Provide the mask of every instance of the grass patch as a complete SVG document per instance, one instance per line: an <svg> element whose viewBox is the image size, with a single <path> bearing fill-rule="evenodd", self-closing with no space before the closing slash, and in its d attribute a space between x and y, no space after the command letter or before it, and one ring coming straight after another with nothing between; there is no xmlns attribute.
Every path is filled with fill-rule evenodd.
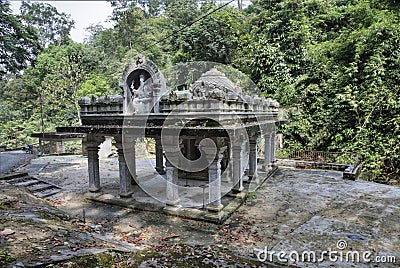
<svg viewBox="0 0 400 268"><path fill-rule="evenodd" d="M5 249L0 249L0 265L5 265L15 260L15 258Z"/></svg>

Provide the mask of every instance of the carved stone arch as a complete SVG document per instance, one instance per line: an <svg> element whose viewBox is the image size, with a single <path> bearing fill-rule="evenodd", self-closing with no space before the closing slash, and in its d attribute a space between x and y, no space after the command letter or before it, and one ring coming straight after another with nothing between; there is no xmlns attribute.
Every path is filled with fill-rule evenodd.
<svg viewBox="0 0 400 268"><path fill-rule="evenodd" d="M155 63L141 55L142 54L138 54L136 58L137 59L132 60L126 67L122 75L122 81L121 81L124 88L124 91L128 89L130 89L131 84L127 85L130 81L132 84L132 76L134 73L145 72L148 77L146 78L150 78L150 77L154 78L159 71Z"/></svg>

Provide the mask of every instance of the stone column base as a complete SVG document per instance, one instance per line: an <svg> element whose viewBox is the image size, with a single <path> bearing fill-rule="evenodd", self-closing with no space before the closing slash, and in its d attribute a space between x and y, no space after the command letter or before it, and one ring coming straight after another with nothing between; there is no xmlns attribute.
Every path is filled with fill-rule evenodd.
<svg viewBox="0 0 400 268"><path fill-rule="evenodd" d="M252 176L250 174L249 177L251 181L252 182L257 184L258 185L260 181L259 182L259 178L257 174L256 174Z"/></svg>
<svg viewBox="0 0 400 268"><path fill-rule="evenodd" d="M166 204L167 206L163 208L164 211L168 213L169 212L175 212L181 209L183 207L180 205L178 205L179 200L176 200L172 201L166 201Z"/></svg>
<svg viewBox="0 0 400 268"><path fill-rule="evenodd" d="M165 201L167 206L177 206L180 200L181 199L177 199L175 200L167 200Z"/></svg>
<svg viewBox="0 0 400 268"><path fill-rule="evenodd" d="M273 165L269 164L267 165L263 164L262 167L262 171L267 172L271 171L273 169Z"/></svg>
<svg viewBox="0 0 400 268"><path fill-rule="evenodd" d="M89 188L89 192L96 193L100 191L101 189L101 187L97 187L93 186Z"/></svg>
<svg viewBox="0 0 400 268"><path fill-rule="evenodd" d="M244 188L243 186L239 186L241 187L236 187L232 188L231 192L234 194L237 194L243 192Z"/></svg>
<svg viewBox="0 0 400 268"><path fill-rule="evenodd" d="M156 172L157 170L158 174L162 175L166 174L166 172L164 168L162 168L156 167Z"/></svg>
<svg viewBox="0 0 400 268"><path fill-rule="evenodd" d="M220 222L221 221L224 214L222 211L223 207L223 205L221 204L216 206L212 205L207 206L207 211L205 215L204 216L205 219L213 221Z"/></svg>
<svg viewBox="0 0 400 268"><path fill-rule="evenodd" d="M243 181L243 183L249 183L250 181L250 180L249 176L245 175L244 175L242 179Z"/></svg>
<svg viewBox="0 0 400 268"><path fill-rule="evenodd" d="M207 207L207 211L212 212L218 212L222 211L223 207L223 205L221 204L216 206L214 205L208 205Z"/></svg>
<svg viewBox="0 0 400 268"><path fill-rule="evenodd" d="M120 192L119 195L121 198L132 198L133 194L133 191L129 191L131 192Z"/></svg>
<svg viewBox="0 0 400 268"><path fill-rule="evenodd" d="M244 199L245 197L245 192L237 192L232 190L232 191L227 194L227 196L239 199Z"/></svg>
<svg viewBox="0 0 400 268"><path fill-rule="evenodd" d="M221 211L206 211L208 212L204 215L204 219L209 220L213 222L217 222L219 223L222 219L224 215L225 214Z"/></svg>

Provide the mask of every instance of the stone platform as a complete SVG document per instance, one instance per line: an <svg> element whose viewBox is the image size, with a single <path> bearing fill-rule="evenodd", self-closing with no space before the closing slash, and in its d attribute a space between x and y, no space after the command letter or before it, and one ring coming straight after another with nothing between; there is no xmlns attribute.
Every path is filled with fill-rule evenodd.
<svg viewBox="0 0 400 268"><path fill-rule="evenodd" d="M140 156L137 162L137 175L142 187L135 185L132 188L133 196L128 198L122 198L119 194L119 180L118 159L115 157L100 159L102 189L98 192L90 192L86 189L89 182L88 176L85 172L87 168L86 157L80 156L60 156L56 157L50 156L42 157L34 161L29 167L29 173L36 177L41 178L62 187L64 191L60 195L66 195L68 199L83 198L95 202L118 206L143 211L156 211L171 215L190 219L207 221L219 224L223 223L229 216L241 206L246 199L246 195L252 195L258 188L262 186L263 182L277 170L277 167L268 172L263 171L262 164L258 165L258 176L259 184L248 181L243 182L243 191L238 193L232 193L232 182L223 180L221 184L221 191L223 195L221 202L223 206L222 210L217 213L211 213L207 210L209 191L208 182L204 181L188 179L178 179L180 201L182 205L178 204L175 206L166 206L162 200L166 200L166 180L165 175L160 175L154 172L155 163L155 159L146 159L147 154ZM141 189L151 189L151 196Z"/></svg>
<svg viewBox="0 0 400 268"><path fill-rule="evenodd" d="M144 192L140 190L140 187L134 186L135 197L127 198L121 198L117 195L113 195L108 193L86 193L85 196L88 200L113 205L144 211L148 211L163 212L170 215L196 220L201 220L221 224L233 213L241 206L246 199L246 196L255 192L258 188L262 186L263 182L271 176L277 171L277 166L268 173L262 171L262 168L260 164L258 171L258 175L261 182L259 186L251 185L245 182L243 192L234 194L230 193L224 195L221 201L223 205L223 209L219 212L217 217L207 212L206 205L206 200L208 196L208 191L204 188L203 196L196 196L194 199L192 196L188 196L188 200L198 201L196 202L199 203L203 202L204 205L200 207L196 207L194 203L192 207L175 206L174 208L165 207L165 204L158 201L148 195ZM164 184L157 183L160 181L154 180L154 177L159 175L153 174L149 176L148 183L151 183L152 187L159 190L159 192L163 192L165 188ZM190 186L202 184L202 182L194 180L180 180L179 183L182 186L186 185ZM184 192L180 192L180 196L184 199L190 193ZM227 185L232 183L223 183L222 187L228 188ZM204 199L202 200L195 200L197 199Z"/></svg>
<svg viewBox="0 0 400 268"><path fill-rule="evenodd" d="M62 187L63 191L51 197L51 201L60 209L75 217L82 218L82 210L86 211L86 220L96 223L105 219L122 232L137 232L150 228L158 231L149 235L148 242L157 244L161 237L172 235L179 235L179 243L191 245L201 245L226 248L241 256L256 259L256 253L266 248L277 253L283 251L288 254L293 251L300 253L307 251L315 251L320 258L320 252L330 250L345 253L355 251L361 253L372 252L372 257L394 257L396 262L378 262L374 258L372 262L332 261L327 257L317 262L298 262L278 261L276 253L273 258L273 264L307 267L399 267L400 255L400 187L390 186L361 180L351 181L342 179L342 172L318 170L303 170L288 168L280 168L226 220L223 225L219 225L185 219L181 217L172 217L167 214L147 211L139 211L122 207L88 201L85 197L86 190L84 186L88 183L86 158L77 156L53 156L34 159L27 169L30 173L37 174L41 179L50 181ZM102 182L108 194L118 181L118 167L115 159L103 159L101 165ZM339 241L345 241L346 247L340 251L337 247ZM156 206L152 206L153 210L162 211ZM144 169L139 163L138 170Z"/></svg>

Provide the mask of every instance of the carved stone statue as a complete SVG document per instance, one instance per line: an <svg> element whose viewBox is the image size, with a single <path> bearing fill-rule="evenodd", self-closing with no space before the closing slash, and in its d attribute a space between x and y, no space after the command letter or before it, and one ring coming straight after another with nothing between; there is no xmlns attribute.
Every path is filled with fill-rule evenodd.
<svg viewBox="0 0 400 268"><path fill-rule="evenodd" d="M134 99L144 99L151 98L152 96L152 90L149 78L146 82L146 77L144 73L141 73L139 77L139 87L137 88L135 88L135 81L133 81L131 85L132 97Z"/></svg>
<svg viewBox="0 0 400 268"><path fill-rule="evenodd" d="M226 93L224 91L217 88L215 88L210 91L209 92L207 96L209 99L224 100L226 99Z"/></svg>
<svg viewBox="0 0 400 268"><path fill-rule="evenodd" d="M206 93L206 88L204 82L201 82L199 86L198 84L195 88L194 86L193 93L193 95L195 99L205 99Z"/></svg>

